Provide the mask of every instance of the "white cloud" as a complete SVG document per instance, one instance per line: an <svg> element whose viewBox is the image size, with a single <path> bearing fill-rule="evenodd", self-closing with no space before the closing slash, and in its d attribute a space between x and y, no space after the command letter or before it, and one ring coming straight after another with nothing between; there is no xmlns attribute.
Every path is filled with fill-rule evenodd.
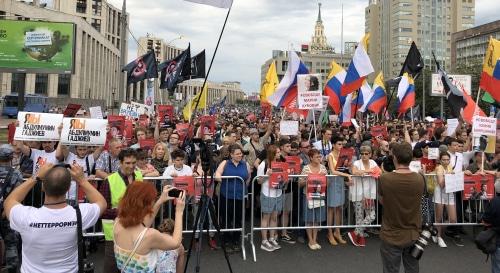
<svg viewBox="0 0 500 273"><path fill-rule="evenodd" d="M209 79L216 81L241 81L245 92L257 92L260 85L261 66L271 55L273 49L286 50L293 44L293 48L299 50L301 44L310 42L317 16L317 0L234 0L233 7L213 65ZM130 15L130 29L137 38L151 33L167 42L183 34L184 39L174 41L173 45L185 48L190 41L193 55L205 48L207 53L207 68L216 45L218 36L226 15L226 10L179 0L127 0L127 10ZM344 1L344 41L359 41L364 33L364 13L368 0ZM323 0L322 17L328 41L340 52L341 20L341 0ZM496 11L500 10L500 1L484 0L476 0L477 21L483 23L498 18ZM133 40L129 38L129 59L136 58L137 46ZM122 0L107 0L120 9L122 5ZM499 6L491 9L491 5Z"/></svg>

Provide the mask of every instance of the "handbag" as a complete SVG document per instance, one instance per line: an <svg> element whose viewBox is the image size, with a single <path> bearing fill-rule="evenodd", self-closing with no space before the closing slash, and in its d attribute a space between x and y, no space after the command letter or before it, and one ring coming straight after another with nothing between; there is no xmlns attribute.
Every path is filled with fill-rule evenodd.
<svg viewBox="0 0 500 273"><path fill-rule="evenodd" d="M437 182L436 179L436 175L429 175L431 176L426 176L426 182L428 194L432 196L434 193L436 186Z"/></svg>
<svg viewBox="0 0 500 273"><path fill-rule="evenodd" d="M73 207L75 208L77 219L77 236L78 258L78 273L93 273L94 271L94 266L93 262L87 260L84 240L83 237L81 212L79 207L78 204Z"/></svg>
<svg viewBox="0 0 500 273"><path fill-rule="evenodd" d="M475 243L477 248L481 250L484 254L490 255L496 252L497 248L497 246L496 241L497 243L498 228L489 228L487 229L482 231L475 237L474 241Z"/></svg>
<svg viewBox="0 0 500 273"><path fill-rule="evenodd" d="M132 251L129 255L121 270L121 273L125 272L125 270L126 268L133 256L136 252L140 244L144 238L144 236L148 228L145 228L139 235L139 236L136 242Z"/></svg>

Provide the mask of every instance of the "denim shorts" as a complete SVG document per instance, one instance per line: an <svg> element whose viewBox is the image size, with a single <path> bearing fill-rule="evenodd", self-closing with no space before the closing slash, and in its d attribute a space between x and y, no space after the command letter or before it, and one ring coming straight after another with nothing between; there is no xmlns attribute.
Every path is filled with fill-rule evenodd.
<svg viewBox="0 0 500 273"><path fill-rule="evenodd" d="M282 195L278 197L268 197L261 193L260 195L261 211L263 213L281 212L283 208L283 195Z"/></svg>

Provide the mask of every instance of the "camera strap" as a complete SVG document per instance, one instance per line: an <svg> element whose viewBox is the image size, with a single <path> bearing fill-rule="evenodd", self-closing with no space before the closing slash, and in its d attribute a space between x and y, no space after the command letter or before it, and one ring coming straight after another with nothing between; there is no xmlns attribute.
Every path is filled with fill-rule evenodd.
<svg viewBox="0 0 500 273"><path fill-rule="evenodd" d="M81 212L79 207L77 203L74 207L74 208L76 212L77 220L77 238L78 258L78 273L83 273L84 271L83 265L83 261L85 258L85 252L83 238L82 225L82 221Z"/></svg>

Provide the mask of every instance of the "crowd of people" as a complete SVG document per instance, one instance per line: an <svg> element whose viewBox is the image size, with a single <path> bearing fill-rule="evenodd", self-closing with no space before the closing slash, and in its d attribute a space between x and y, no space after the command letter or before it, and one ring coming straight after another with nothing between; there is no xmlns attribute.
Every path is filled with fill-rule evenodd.
<svg viewBox="0 0 500 273"><path fill-rule="evenodd" d="M366 247L367 232L379 233L383 243L381 250L385 272L399 272L399 261L420 234L422 221L458 223L465 219L464 211L470 210L460 192L445 193L446 175L463 172L467 175L493 176L500 192L500 139L496 141L495 153L474 152L470 124L460 123L452 134L448 136L445 122L407 122L403 120L368 120L369 125L358 120L359 126L345 126L332 122L317 126L301 121L296 135L282 135L279 121L293 118L286 115L277 115L269 119L260 116L257 109L217 113L215 131L201 129L199 116L192 121L193 136L175 130L176 118L164 124L154 115L150 115L151 125L144 127L134 122L134 137L129 141L118 138L109 138L106 147L68 146L52 141L15 141L0 146L0 179L5 180L0 189L0 207L5 217L1 222L5 264L13 273L19 265L24 272L42 272L50 268L50 272L77 272L76 213L71 206L80 203L76 188L83 192L89 204L79 204L83 230L99 223L105 238L104 272L119 272L125 268L130 272L182 272L184 251L182 240L183 223L189 198L186 191L177 198L169 197L170 185L158 189L149 177L167 180L181 176L204 176L200 145L191 139L202 139L214 147L210 173L214 177L213 197L217 204L216 218L222 228L241 228L244 209L257 211L262 229L260 249L271 252L282 248L282 244L304 243L313 251L321 249L316 226L328 226L326 239L331 246L346 244L349 240L356 247ZM270 179L273 162L285 162L290 155L300 158L300 171L280 188L271 187ZM439 226L434 242L443 248L447 246L446 237L459 247L464 245L462 237L465 232L461 226L452 225L446 228ZM224 232L223 242L216 241L213 234L209 234L209 246L216 250L223 243L229 253L241 251L241 232ZM324 198L308 199L308 175L328 176ZM173 219L165 219L157 230L153 226L160 207L175 198ZM341 230L348 207L353 208L355 229ZM485 202L479 213L490 216L489 224L498 225L497 219L490 219L495 212ZM500 249L491 261L496 272L500 272ZM153 139L155 143L151 150L141 148L140 140ZM381 218L381 231L362 227L373 224ZM438 158L429 157L429 149L439 148ZM347 158L343 153L344 148L351 148L355 152ZM414 272L418 272L417 261L407 264ZM244 202L250 191L255 202ZM371 132L370 126L379 126L383 131ZM22 260L17 246L22 242ZM479 191L470 199L481 199ZM308 227L292 231L291 226ZM402 191L413 193L409 199ZM43 189L45 196L35 194ZM417 173L430 175L426 179ZM53 251L42 251L50 246Z"/></svg>

